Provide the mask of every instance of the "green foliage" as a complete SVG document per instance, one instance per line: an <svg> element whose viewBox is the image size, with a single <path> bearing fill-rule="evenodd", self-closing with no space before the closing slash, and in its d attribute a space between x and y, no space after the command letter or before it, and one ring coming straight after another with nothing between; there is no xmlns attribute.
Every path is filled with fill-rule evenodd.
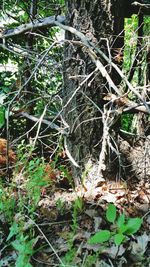
<svg viewBox="0 0 150 267"><path fill-rule="evenodd" d="M117 233L119 234L115 234L114 237L114 242L116 245L120 245L125 239L125 235L121 234L123 233Z"/></svg>
<svg viewBox="0 0 150 267"><path fill-rule="evenodd" d="M70 264L72 265L73 262L76 255L77 251L76 249L72 247L73 248L69 249L68 250L64 257L62 257L62 261L63 261L64 264L63 265L60 265L60 267L64 267L64 265L65 263L65 265L66 267L71 265Z"/></svg>
<svg viewBox="0 0 150 267"><path fill-rule="evenodd" d="M99 253L95 253L92 255L88 255L86 258L84 265L84 267L87 267L96 266L96 262L99 258Z"/></svg>
<svg viewBox="0 0 150 267"><path fill-rule="evenodd" d="M58 199L56 203L56 206L59 211L61 215L63 215L65 210L65 206L64 201L63 201L60 199Z"/></svg>
<svg viewBox="0 0 150 267"><path fill-rule="evenodd" d="M114 223L114 222L116 218L116 208L113 204L109 204L108 208L106 212L106 217L108 222Z"/></svg>
<svg viewBox="0 0 150 267"><path fill-rule="evenodd" d="M138 19L137 15L134 15L130 18L125 19L125 41L124 54L124 58L123 67L126 72L128 72L130 69L132 64L133 58L134 60L135 55L137 40L137 33L138 23Z"/></svg>
<svg viewBox="0 0 150 267"><path fill-rule="evenodd" d="M13 193L12 188L8 190L5 189L2 183L1 182L0 189L0 214L2 214L7 222L12 222L14 214L15 214L16 201L13 195Z"/></svg>
<svg viewBox="0 0 150 267"><path fill-rule="evenodd" d="M51 186L51 180L47 179L47 175L46 171L47 163L45 164L44 160L39 158L34 157L34 149L32 144L26 145L25 141L22 141L17 150L17 154L18 160L15 167L14 174L14 179L9 183L7 183L7 187L1 180L0 191L0 216L4 216L5 224L9 226L9 232L6 238L6 245L12 248L16 251L16 258L14 258L15 266L19 267L32 266L30 262L31 258L34 253L34 245L36 244L37 240L35 236L34 226L34 222L36 214L35 211L38 207L39 200L40 200L43 187ZM83 206L82 201L79 197L73 204L73 230L70 234L68 245L70 249L69 250L65 257L66 262L71 262L75 255L76 251L73 246L73 239L74 233L78 226L77 220L77 216L79 212L81 212ZM57 208L62 211L62 215L65 208L63 202L60 200L57 204ZM51 164L51 168L55 167L58 163L58 157L56 157L53 164ZM64 177L67 173L65 167L62 169Z"/></svg>
<svg viewBox="0 0 150 267"><path fill-rule="evenodd" d="M32 267L32 265L30 263L30 259L34 252L33 250L33 246L36 240L35 239L29 240L28 241L28 236L26 236L20 235L18 239L17 239L11 243L15 250L18 251L18 256L15 265L17 267Z"/></svg>
<svg viewBox="0 0 150 267"><path fill-rule="evenodd" d="M143 24L144 28L144 32L145 34L147 39L150 37L147 35L150 35L150 27L149 29L150 21L150 17L148 16L144 16L144 26Z"/></svg>
<svg viewBox="0 0 150 267"><path fill-rule="evenodd" d="M52 28L48 28L40 30L31 42L30 42L28 34L17 36L11 40L12 46L21 48L18 51L13 53L14 49L11 51L0 49L0 63L12 66L12 72L4 71L0 74L0 94L3 93L6 97L3 106L4 111L0 107L0 127L3 127L5 122L4 120L5 110L7 111L8 106L20 88L20 87L24 85L26 81L29 77L43 56L43 53L55 42L56 34L60 30L56 27ZM18 110L24 110L35 116L40 117L46 105L47 105L47 110L45 116L51 120L56 116L61 107L60 99L52 97L61 89L62 83L62 66L58 63L62 60L63 54L63 47L57 44L52 47L40 65L27 86L25 86L25 90L22 90L17 100L12 103L11 108L16 114ZM0 17L7 29L11 29L17 26L31 21L31 17L30 13L32 2L28 1L20 1L16 5L16 1L6 1L8 2L3 4L2 10ZM58 5L64 5L64 0L56 1L51 1L48 4L46 0L38 2L36 19L49 16L55 15ZM9 127L11 134L15 137L21 136L26 130L27 121L24 119L14 120L14 113L10 111L9 116L11 116L11 123ZM6 16L5 11L10 13L10 18ZM14 73L13 66L16 65L16 73ZM43 124L41 130L43 130L44 126ZM8 43L11 39L7 39ZM27 42L30 43L28 47ZM29 49L30 45L32 49ZM26 52L27 58L25 55ZM19 81L19 84L16 82Z"/></svg>
<svg viewBox="0 0 150 267"><path fill-rule="evenodd" d="M138 57L138 52L139 54L138 47L138 27L139 29L138 20L138 15L132 15L132 17L130 18L126 18L125 21L125 36L124 41L125 39L124 52L123 69L127 76L127 78L129 74L132 67L133 62L134 62L136 57ZM148 47L149 46L148 41L149 36L150 32L149 27L150 19L148 16L144 16L143 29L143 36L144 38L140 40L141 44L140 53L140 57L139 61L135 67L134 75L131 82L134 86L139 86L139 83L144 84L144 74L147 67L146 66L146 59ZM139 70L140 62L142 63L141 66L142 75L141 76L139 81ZM144 47L146 48L147 46L147 49L143 49Z"/></svg>
<svg viewBox="0 0 150 267"><path fill-rule="evenodd" d="M27 163L28 165L29 160L28 160L32 154L33 148L32 144L27 144L26 145L25 140L22 140L20 144L18 145L17 150L17 154L16 152L18 161L16 165L17 172L18 171L20 164L21 162L25 168Z"/></svg>
<svg viewBox="0 0 150 267"><path fill-rule="evenodd" d="M16 201L13 195L13 186L11 185L9 192L3 188L1 186L0 197L0 214L4 216L5 224L9 223L10 227L9 231L10 230L6 240L6 244L10 246L11 245L17 252L17 257L15 265L17 267L24 267L29 266L29 267L33 266L30 263L30 259L34 252L33 249L33 244L37 243L36 242L36 239L30 239L30 236L26 234L27 231L29 227L34 227L28 222L26 222L25 219L24 215L20 215L22 214L16 212L20 212L20 204L16 202ZM20 201L22 202L23 201L19 199L19 203Z"/></svg>
<svg viewBox="0 0 150 267"><path fill-rule="evenodd" d="M35 217L34 210L37 209L38 205L41 195L41 189L45 186L50 183L45 180L45 164L43 160L37 159L33 159L27 160L27 155L31 154L32 150L32 146L27 146L26 149L23 143L19 146L18 152L20 160L16 166L15 175L17 176L18 170L20 173L20 168L22 168L22 172L21 176L24 180L22 181L23 185L17 190L14 181L10 182L5 188L5 184L1 182L0 189L0 216L3 216L5 224L9 224L9 233L6 239L6 244L13 247L16 251L17 258L15 260L15 267L30 267L32 266L30 262L31 256L35 253L33 248L37 241L35 237L34 226L34 219Z"/></svg>
<svg viewBox="0 0 150 267"><path fill-rule="evenodd" d="M11 72L3 72L1 73L0 74L0 105L0 128L2 128L5 124L5 120L7 116L7 108L6 101L10 101L12 97L10 97L11 85L14 81L15 79L15 75L10 73Z"/></svg>
<svg viewBox="0 0 150 267"><path fill-rule="evenodd" d="M47 185L48 183L49 182L44 179L45 177L45 167L44 163L40 162L40 160L39 159L35 159L30 161L27 167L27 171L28 179L26 186L28 193L29 203L30 201L29 209L31 212L34 211L34 208L35 210L40 199L41 193L41 188Z"/></svg>
<svg viewBox="0 0 150 267"><path fill-rule="evenodd" d="M121 117L121 126L122 130L129 132L131 132L132 121L133 119L133 114L123 114Z"/></svg>
<svg viewBox="0 0 150 267"><path fill-rule="evenodd" d="M2 128L5 122L5 111L4 107L0 106L0 128Z"/></svg>
<svg viewBox="0 0 150 267"><path fill-rule="evenodd" d="M117 216L117 212L116 208L114 204L109 204L106 213L106 218L108 222L113 223L113 228L116 229L112 231L106 230L102 230L98 232L88 240L88 243L91 244L96 244L111 241L109 240L113 239L114 243L118 246L126 240L126 236L129 236L135 234L140 228L142 224L142 219L140 218L126 218L124 213Z"/></svg>
<svg viewBox="0 0 150 267"><path fill-rule="evenodd" d="M93 244L102 243L108 241L110 239L111 235L110 231L106 230L100 230L102 231L98 232L92 237L90 239L88 242L89 244Z"/></svg>
<svg viewBox="0 0 150 267"><path fill-rule="evenodd" d="M82 198L78 197L74 202L73 207L73 213L72 215L73 219L73 223L71 227L74 233L75 233L78 227L78 223L77 218L78 220L78 215L83 209L83 202Z"/></svg>
<svg viewBox="0 0 150 267"><path fill-rule="evenodd" d="M18 214L18 219L16 215L16 218L17 220L13 222L10 228L10 232L8 236L6 242L10 241L12 246L17 252L18 255L16 261L15 266L18 267L24 267L28 266L31 267L30 260L31 257L34 253L33 247L35 244L37 240L35 238L31 239L30 238L28 235L24 234L24 229L26 224L28 224L28 228L32 226L27 222L25 222L24 217ZM15 239L15 240L11 242L12 238Z"/></svg>
<svg viewBox="0 0 150 267"><path fill-rule="evenodd" d="M78 197L74 202L73 204L72 219L72 223L71 227L72 231L68 233L68 249L64 257L62 257L63 262L67 265L65 266L70 266L71 263L72 265L77 252L77 250L74 246L74 237L78 228L78 216L83 210L83 202L82 198Z"/></svg>
<svg viewBox="0 0 150 267"><path fill-rule="evenodd" d="M129 218L126 223L127 224L123 224L122 227L121 226L119 230L122 234L123 233L127 235L131 235L136 233L140 228L142 223L142 219L140 218Z"/></svg>

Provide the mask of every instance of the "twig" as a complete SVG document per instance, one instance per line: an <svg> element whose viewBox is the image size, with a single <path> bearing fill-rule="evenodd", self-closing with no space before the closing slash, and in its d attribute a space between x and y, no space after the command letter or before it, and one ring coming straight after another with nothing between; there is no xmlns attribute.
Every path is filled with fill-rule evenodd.
<svg viewBox="0 0 150 267"><path fill-rule="evenodd" d="M110 110L107 110L106 108L106 104L104 107L104 112L102 116L103 128L102 145L101 151L99 156L98 175L101 175L102 177L102 171L104 171L106 169L105 160L106 155L107 143L109 136L109 132L108 119L110 115Z"/></svg>
<svg viewBox="0 0 150 267"><path fill-rule="evenodd" d="M80 168L80 167L72 156L68 148L66 140L66 136L64 136L64 146L66 154L72 163L75 167Z"/></svg>
<svg viewBox="0 0 150 267"><path fill-rule="evenodd" d="M36 135L34 139L33 145L33 149L34 149L36 142L37 141L41 126L43 119L45 115L47 108L47 104L44 108L44 110L40 118L39 119L38 127Z"/></svg>
<svg viewBox="0 0 150 267"><path fill-rule="evenodd" d="M148 214L149 216L150 211L150 209L148 212L143 215L142 219L144 219Z"/></svg>
<svg viewBox="0 0 150 267"><path fill-rule="evenodd" d="M48 244L49 246L52 250L59 261L62 265L63 267L67 267L66 266L61 259L54 248L49 241L41 229L35 222L35 221L30 218L29 216L25 215L25 217L31 220L34 225L35 225L38 230L42 235Z"/></svg>

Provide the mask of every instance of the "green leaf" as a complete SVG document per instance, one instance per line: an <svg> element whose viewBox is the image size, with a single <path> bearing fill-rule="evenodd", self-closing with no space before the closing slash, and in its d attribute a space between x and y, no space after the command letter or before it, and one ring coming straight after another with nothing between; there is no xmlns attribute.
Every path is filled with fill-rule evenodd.
<svg viewBox="0 0 150 267"><path fill-rule="evenodd" d="M24 249L24 245L23 245L18 241L20 240L16 240L11 243L15 250L19 251L19 253L23 253Z"/></svg>
<svg viewBox="0 0 150 267"><path fill-rule="evenodd" d="M3 127L3 126L5 122L5 112L4 108L0 106L0 128Z"/></svg>
<svg viewBox="0 0 150 267"><path fill-rule="evenodd" d="M78 197L75 201L74 206L76 209L82 210L83 205L82 200L82 199Z"/></svg>
<svg viewBox="0 0 150 267"><path fill-rule="evenodd" d="M125 233L128 228L126 224L124 224L120 226L118 230L119 233Z"/></svg>
<svg viewBox="0 0 150 267"><path fill-rule="evenodd" d="M125 232L124 233L129 235L132 234L136 233L140 228L142 224L143 220L140 218L130 218L127 222L126 227L127 225L127 228Z"/></svg>
<svg viewBox="0 0 150 267"><path fill-rule="evenodd" d="M106 212L106 217L108 221L114 223L114 222L116 218L116 208L114 204L110 204L109 203L108 208Z"/></svg>
<svg viewBox="0 0 150 267"><path fill-rule="evenodd" d="M8 93L10 90L11 89L7 86L2 86L1 89L2 89L4 93ZM6 96L5 97L6 99Z"/></svg>
<svg viewBox="0 0 150 267"><path fill-rule="evenodd" d="M33 266L29 263L30 259L30 256L26 256L25 254L19 254L19 255L16 261L15 266L16 267L31 267Z"/></svg>
<svg viewBox="0 0 150 267"><path fill-rule="evenodd" d="M105 242L109 240L111 235L110 231L106 230L102 230L98 232L94 235L94 236L89 239L88 242L90 244L96 244Z"/></svg>
<svg viewBox="0 0 150 267"><path fill-rule="evenodd" d="M122 214L118 217L117 222L117 224L118 228L122 227L124 225L125 221L125 216L126 215Z"/></svg>
<svg viewBox="0 0 150 267"><path fill-rule="evenodd" d="M6 241L10 240L12 237L18 233L18 223L17 225L15 221L10 228L10 232L8 236Z"/></svg>
<svg viewBox="0 0 150 267"><path fill-rule="evenodd" d="M119 245L124 241L125 237L123 234L119 234L119 233L114 236L114 241L116 245Z"/></svg>

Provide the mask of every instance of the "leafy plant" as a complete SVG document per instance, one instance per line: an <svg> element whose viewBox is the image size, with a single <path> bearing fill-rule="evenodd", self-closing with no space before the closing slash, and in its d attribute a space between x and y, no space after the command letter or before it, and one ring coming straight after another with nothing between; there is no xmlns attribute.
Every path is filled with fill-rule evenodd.
<svg viewBox="0 0 150 267"><path fill-rule="evenodd" d="M61 215L63 215L65 210L65 205L64 201L63 201L59 198L56 203L56 206L59 211Z"/></svg>
<svg viewBox="0 0 150 267"><path fill-rule="evenodd" d="M15 212L15 209L16 201L12 194L13 194L12 188L11 190L10 188L9 193L3 186L3 184L1 184L0 187L0 215L2 215L3 216L5 221L10 222L13 220L13 216Z"/></svg>
<svg viewBox="0 0 150 267"><path fill-rule="evenodd" d="M4 231L4 234L6 242L6 246L12 246L16 251L16 255L13 259L16 267L31 267L30 259L34 252L33 248L37 240L35 234L31 221L35 219L34 211L37 207L41 195L41 191L42 187L50 183L50 182L45 179L46 174L45 169L45 164L43 160L38 158L33 159L27 158L28 154L32 151L30 146L25 147L23 143L18 149L19 159L20 161L16 164L16 168L14 173L17 179L18 173L22 173L21 175L22 179L19 185L21 187L16 187L16 184L14 180L7 184L7 188L4 182L1 179L0 186L0 215L3 219L5 225L9 228L9 233ZM5 255L4 258L2 256L3 262L5 259ZM30 222L30 217L32 219Z"/></svg>
<svg viewBox="0 0 150 267"><path fill-rule="evenodd" d="M22 234L22 237L21 235L18 241L18 239L12 242L12 246L18 251L18 257L16 261L16 265L14 266L19 267L32 267L32 265L30 263L30 259L33 254L33 247L35 240L36 239L28 240L28 236L25 236L25 238Z"/></svg>
<svg viewBox="0 0 150 267"><path fill-rule="evenodd" d="M70 247L66 253L64 257L62 257L62 260L65 265L65 267L70 266L72 266L73 262L77 252L76 249L77 248L71 247ZM61 264L59 267L63 267L64 265Z"/></svg>
<svg viewBox="0 0 150 267"><path fill-rule="evenodd" d="M4 101L6 97L6 95L2 92L0 94L0 128L2 128L4 126L5 122L5 112ZM1 90L2 91L2 87Z"/></svg>
<svg viewBox="0 0 150 267"><path fill-rule="evenodd" d="M106 218L108 222L113 223L113 231L106 230L102 230L98 232L88 240L89 245L90 244L94 244L106 242L110 241L110 239L114 239L113 240L116 245L119 245L125 241L127 236L129 236L136 233L140 228L142 223L142 219L140 218L127 218L124 213L121 214L117 216L117 212L116 208L114 204L109 204L106 213Z"/></svg>
<svg viewBox="0 0 150 267"><path fill-rule="evenodd" d="M71 226L72 231L70 232L68 232L68 249L65 255L62 259L66 266L70 266L70 264L73 264L75 257L77 253L77 249L74 246L74 237L76 233L78 226L78 214L80 214L82 212L83 208L83 202L82 198L78 197L76 198L73 204L72 222L73 222ZM63 265L59 266L61 267Z"/></svg>
<svg viewBox="0 0 150 267"><path fill-rule="evenodd" d="M74 233L75 233L78 227L78 223L77 218L78 214L83 210L83 202L82 198L78 197L74 202L73 207L73 212L72 216L73 218L73 223L71 227Z"/></svg>
<svg viewBox="0 0 150 267"><path fill-rule="evenodd" d="M92 255L87 255L86 259L84 263L84 267L87 267L96 266L96 263L99 258L99 252L97 252Z"/></svg>
<svg viewBox="0 0 150 267"><path fill-rule="evenodd" d="M44 163L41 163L39 159L34 159L36 160L31 160L29 163L27 173L28 171L28 181L26 187L27 185L28 192L28 196L30 200L30 204L32 204L30 210L31 208L31 211L35 209L36 208L38 203L40 199L41 193L41 189L42 187L47 185L48 183L49 182L44 179L45 177L45 167Z"/></svg>
<svg viewBox="0 0 150 267"><path fill-rule="evenodd" d="M25 220L25 216L21 214L20 209L20 205L19 203L17 204L13 194L13 187L11 183L10 186L9 191L3 187L1 184L0 195L0 215L3 216L4 224L10 226L9 229L9 233L6 239L6 246L10 246L11 245L17 252L16 257L14 257L14 260L16 260L15 265L17 267L26 267L26 266L30 267L32 266L30 263L30 259L34 252L33 250L33 246L36 242L36 239L31 235L33 226L30 222ZM18 202L23 202L23 198L19 198Z"/></svg>
<svg viewBox="0 0 150 267"><path fill-rule="evenodd" d="M13 222L10 228L10 231L6 241L8 242L9 241L13 238L14 239L11 243L12 247L17 251L17 257L15 266L18 267L26 267L26 266L30 267L32 266L30 263L30 259L34 252L33 247L37 240L36 238L31 238L27 233L26 235L25 230L32 228L33 226L30 221L25 222L25 218L23 215L19 214L17 215L16 216L16 221Z"/></svg>

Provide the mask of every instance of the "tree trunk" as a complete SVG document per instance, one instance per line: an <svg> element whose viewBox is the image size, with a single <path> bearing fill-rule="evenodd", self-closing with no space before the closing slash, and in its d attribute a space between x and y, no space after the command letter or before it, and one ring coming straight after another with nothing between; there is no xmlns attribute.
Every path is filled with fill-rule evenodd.
<svg viewBox="0 0 150 267"><path fill-rule="evenodd" d="M83 171L84 170L88 172L89 168L91 173L102 177L102 173L97 171L100 169L104 170L103 166L98 166L98 161L99 159L99 164L106 163L106 158L103 154L103 160L100 161L100 155L103 143L105 149L104 154L106 154L107 146L103 141L103 135L106 134L104 127L104 117L102 118L102 113L104 105L104 96L108 91L108 86L104 78L95 70L95 66L88 55L78 43L72 41L78 41L77 37L68 32L67 31L66 36L67 43L65 48L64 65L64 117L69 126L69 135L67 138L67 147L73 159L81 168L73 167L73 174L77 185ZM119 10L121 6L121 11L122 9L123 1L107 0L98 0L94 1L86 0L67 0L68 7L67 24L84 33L90 40L110 57L111 47L115 48L116 43L119 47L123 46L123 37L114 43L114 36L123 30L123 14L120 15ZM117 27L117 18L121 17L122 23L120 23L121 27ZM112 71L110 66L106 67L110 75ZM72 99L72 96L76 89L78 91ZM103 64L107 64L103 60ZM99 181L101 177L97 177Z"/></svg>

